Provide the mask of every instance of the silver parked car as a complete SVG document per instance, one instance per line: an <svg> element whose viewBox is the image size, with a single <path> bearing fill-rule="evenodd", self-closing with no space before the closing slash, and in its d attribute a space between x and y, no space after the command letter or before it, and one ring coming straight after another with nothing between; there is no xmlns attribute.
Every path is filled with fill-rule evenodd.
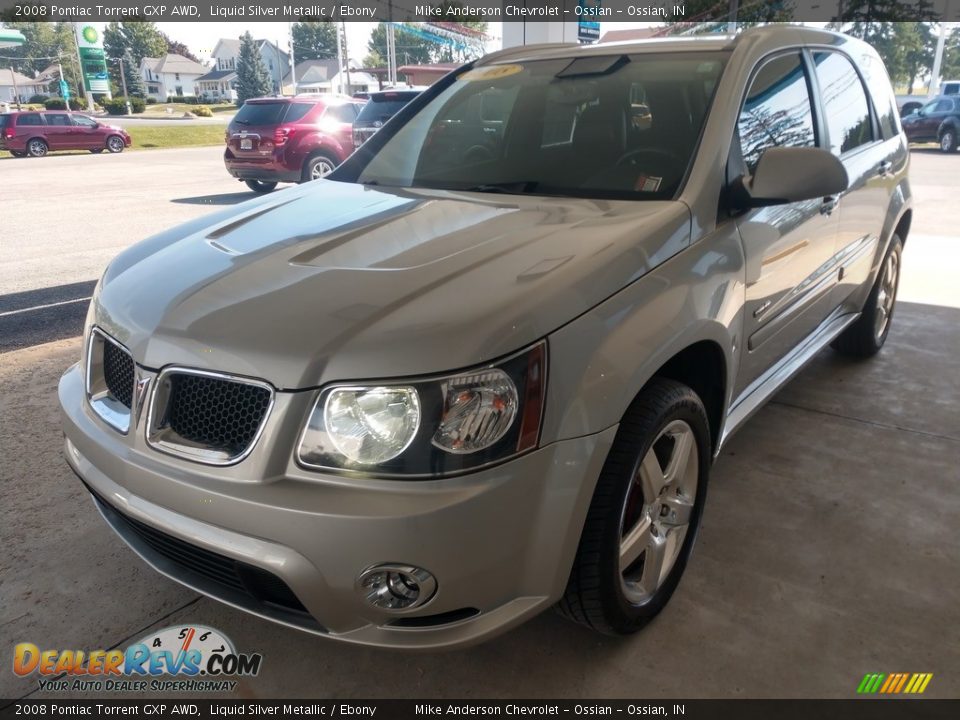
<svg viewBox="0 0 960 720"><path fill-rule="evenodd" d="M60 382L68 459L113 530L155 569L192 588L260 616L343 641L405 648L461 645L487 638L554 606L573 619L606 633L634 632L660 611L678 585L700 525L712 461L735 430L823 347L864 358L879 351L889 332L911 209L907 151L889 81L877 53L860 41L812 28L749 29L738 36L587 46L533 46L500 51L451 74L414 100L328 178L269 195L167 231L126 250L109 265L90 304L82 359Z"/></svg>

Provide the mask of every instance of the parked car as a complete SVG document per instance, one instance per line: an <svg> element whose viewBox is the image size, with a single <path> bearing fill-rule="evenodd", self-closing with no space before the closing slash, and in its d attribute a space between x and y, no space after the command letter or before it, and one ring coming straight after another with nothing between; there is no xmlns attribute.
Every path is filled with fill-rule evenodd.
<svg viewBox="0 0 960 720"><path fill-rule="evenodd" d="M363 107L353 125L353 142L354 148L358 148L375 133L394 115L408 103L420 94L420 90L390 90L386 91L369 93L368 102Z"/></svg>
<svg viewBox="0 0 960 720"><path fill-rule="evenodd" d="M663 609L684 572L702 517L712 461L750 416L824 347L863 359L880 351L888 337L912 210L907 147L889 80L874 49L853 38L813 28L766 26L739 34L610 45L519 47L496 52L444 77L325 179L227 209L156 236L114 258L93 293L80 361L60 381L67 459L113 530L155 569L199 591L266 618L342 641L404 648L458 646L491 637L556 604L566 616L606 634L633 633ZM630 99L642 96L649 122L634 126ZM695 602L709 607L724 590L707 587Z"/></svg>
<svg viewBox="0 0 960 720"><path fill-rule="evenodd" d="M930 99L927 94L920 95L914 94L912 95L897 95L897 102L900 109L901 118L914 112L924 106ZM952 96L960 95L960 80L950 80L941 82L939 86L939 95Z"/></svg>
<svg viewBox="0 0 960 720"><path fill-rule="evenodd" d="M227 127L224 160L227 171L255 191L263 193L272 191L279 182L304 182L325 176L353 152L352 125L363 102L351 98L300 95L292 98L265 98L246 101Z"/></svg>
<svg viewBox="0 0 960 720"><path fill-rule="evenodd" d="M960 137L960 95L936 97L921 108L902 118L903 129L910 142L937 142L944 153L956 152L958 148L958 137Z"/></svg>
<svg viewBox="0 0 960 720"><path fill-rule="evenodd" d="M119 127L103 123L80 113L63 111L24 111L0 114L0 150L6 150L16 157L44 157L49 151L68 150L88 150L93 153L100 153L105 149L112 153L119 153L132 144L128 133Z"/></svg>

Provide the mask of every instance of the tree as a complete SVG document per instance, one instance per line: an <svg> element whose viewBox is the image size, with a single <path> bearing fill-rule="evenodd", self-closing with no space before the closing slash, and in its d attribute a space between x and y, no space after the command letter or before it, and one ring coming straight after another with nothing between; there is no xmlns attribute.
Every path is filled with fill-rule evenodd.
<svg viewBox="0 0 960 720"><path fill-rule="evenodd" d="M107 57L116 62L122 58L128 49L131 54L135 65L139 67L144 57L158 57L164 55L167 51L167 41L164 35L159 31L154 23L134 20L122 23L112 22L107 25L104 31L104 50Z"/></svg>
<svg viewBox="0 0 960 720"><path fill-rule="evenodd" d="M3 49L3 54L17 59L10 62L14 70L32 77L60 59L64 75L73 96L83 95L79 66L75 50L72 24L64 22L6 22L5 26L19 31L25 36L25 43L21 46ZM48 87L48 91L59 92L58 84L59 78Z"/></svg>
<svg viewBox="0 0 960 720"><path fill-rule="evenodd" d="M240 37L241 45L236 69L237 77L237 89L238 103L241 104L248 99L265 96L271 92L272 86L272 81L265 67L259 50L251 34L248 30Z"/></svg>
<svg viewBox="0 0 960 720"><path fill-rule="evenodd" d="M946 40L944 54L941 69L941 78L947 80L960 79L960 28L953 30Z"/></svg>
<svg viewBox="0 0 960 720"><path fill-rule="evenodd" d="M139 66L134 64L134 60L131 51L128 49L124 55L118 62L122 64L127 96L145 98L147 97L147 88L139 70Z"/></svg>
<svg viewBox="0 0 960 720"><path fill-rule="evenodd" d="M297 62L316 59L328 59L337 57L337 31L336 24L329 21L305 21L292 24L292 41L294 56Z"/></svg>
<svg viewBox="0 0 960 720"><path fill-rule="evenodd" d="M200 64L199 58L192 53L187 45L179 41L171 39L166 33L160 33L166 45L166 52L183 56Z"/></svg>
<svg viewBox="0 0 960 720"><path fill-rule="evenodd" d="M404 30L404 26L409 26L409 23L395 25L395 37L396 57L398 65L409 64L427 64L432 61L431 54L433 42L419 35L418 29L414 27L415 32ZM379 22L372 32L368 44L368 53L376 54L385 59L388 57L386 40L387 26L385 22Z"/></svg>

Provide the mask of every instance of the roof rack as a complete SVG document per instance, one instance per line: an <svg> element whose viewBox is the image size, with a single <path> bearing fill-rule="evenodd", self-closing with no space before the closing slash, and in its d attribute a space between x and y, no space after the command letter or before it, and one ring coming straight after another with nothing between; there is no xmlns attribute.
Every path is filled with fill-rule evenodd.
<svg viewBox="0 0 960 720"><path fill-rule="evenodd" d="M578 43L563 42L561 43L545 43L524 45L503 49L486 55L476 62L476 66L484 65L517 55L522 55L543 50L580 47Z"/></svg>

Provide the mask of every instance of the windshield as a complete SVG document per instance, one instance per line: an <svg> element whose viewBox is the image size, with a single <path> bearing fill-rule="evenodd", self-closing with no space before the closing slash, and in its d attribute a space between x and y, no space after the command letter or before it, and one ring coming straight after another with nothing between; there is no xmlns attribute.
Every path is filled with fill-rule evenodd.
<svg viewBox="0 0 960 720"><path fill-rule="evenodd" d="M236 114L233 122L243 125L259 126L266 125L275 125L280 123L288 104L287 102L245 103Z"/></svg>
<svg viewBox="0 0 960 720"><path fill-rule="evenodd" d="M726 53L685 52L611 56L591 56L483 66L465 72L392 135L368 158L357 157L336 179L391 186L605 198L661 199L674 197L686 174L726 58Z"/></svg>
<svg viewBox="0 0 960 720"><path fill-rule="evenodd" d="M357 122L373 122L377 121L384 122L389 119L415 97L415 95L395 95L381 96L373 95L361 110L357 118Z"/></svg>

